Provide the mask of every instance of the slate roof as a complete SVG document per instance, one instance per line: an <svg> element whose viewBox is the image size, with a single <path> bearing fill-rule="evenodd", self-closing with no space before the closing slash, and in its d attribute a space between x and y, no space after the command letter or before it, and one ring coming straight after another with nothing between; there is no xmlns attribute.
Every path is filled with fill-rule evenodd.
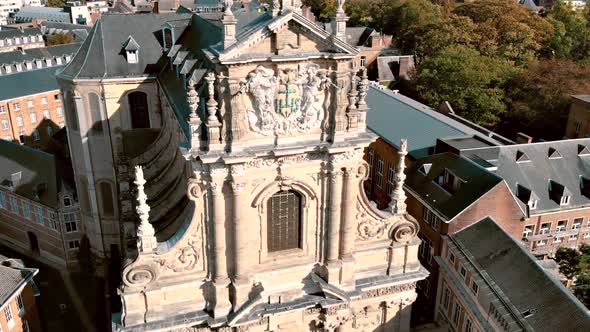
<svg viewBox="0 0 590 332"><path fill-rule="evenodd" d="M58 193L61 189L63 184L58 172L63 170L58 170L56 159L53 155L15 143L4 140L0 140L0 174L0 184L8 185L9 183L4 181L11 179L12 174L21 172L21 180L16 184L15 193L19 195L39 202L49 207L58 208ZM44 190L39 191L43 186Z"/></svg>
<svg viewBox="0 0 590 332"><path fill-rule="evenodd" d="M443 153L430 156L418 160L407 170L407 177L405 181L405 189L429 204L427 205L440 215L444 216L446 221L450 221L460 213L492 189L502 182L502 178L492 173L470 160L452 153ZM449 192L436 183L436 179L443 174L445 169L449 170L456 176L463 180L458 190L453 193Z"/></svg>
<svg viewBox="0 0 590 332"><path fill-rule="evenodd" d="M37 28L26 28L22 30L17 28L16 29L12 29L0 30L0 39L16 38L20 37L29 36L33 36L42 35L41 29Z"/></svg>
<svg viewBox="0 0 590 332"><path fill-rule="evenodd" d="M503 143L486 136L479 131L446 116L427 106L407 97L376 84L372 84L368 90L367 103L370 109L367 115L367 127L378 135L389 144L397 148L402 138L408 138L409 158L416 159L429 155L436 144L437 138L465 136L476 136L496 146Z"/></svg>
<svg viewBox="0 0 590 332"><path fill-rule="evenodd" d="M41 23L41 25L44 33L51 35L58 33L73 33L77 41L84 41L88 34L92 28L92 26L67 23L57 22L51 22L45 21Z"/></svg>
<svg viewBox="0 0 590 332"><path fill-rule="evenodd" d="M71 23L71 19L70 14L64 11L63 8L43 7L34 7L22 7L15 15L15 19L17 23L30 22L35 19L46 19L47 21L56 22Z"/></svg>
<svg viewBox="0 0 590 332"><path fill-rule="evenodd" d="M169 22L177 24L180 32L190 24L191 14L136 14L132 15L118 14L103 14L100 19L94 26L78 53L60 76L72 78L132 77L137 76L143 76L156 73L159 68L158 63L164 55L162 48L161 30L164 23ZM126 59L123 45L130 35L141 46L137 64L129 64ZM181 37L176 33L176 38Z"/></svg>
<svg viewBox="0 0 590 332"><path fill-rule="evenodd" d="M28 71L25 71L8 75L0 75L0 101L21 97L34 94L56 90L59 90L59 86L56 79L56 73L63 69L64 65Z"/></svg>
<svg viewBox="0 0 590 332"><path fill-rule="evenodd" d="M488 285L494 290L494 295L509 303L513 309L513 318L517 317L528 326L527 330L542 331L590 331L590 316L587 309L568 291L561 284L546 273L533 256L528 253L505 232L500 228L492 218L488 217L476 223L449 237L453 243L459 247L468 258L471 264L479 271L482 278L488 278ZM531 310L532 315L524 317L522 313Z"/></svg>
<svg viewBox="0 0 590 332"><path fill-rule="evenodd" d="M520 197L518 186L522 186L536 194L538 200L536 209L529 211L534 214L567 209L572 209L590 206L590 195L584 193L582 186L582 177L590 179L590 154L579 155L579 151L585 147L590 148L590 139L580 139L522 144L500 147L497 160L489 160L489 162L497 167L496 174L505 179L514 195ZM570 203L565 206L561 206L550 193L549 187L550 180L566 188L571 194ZM523 153L528 157L529 161L516 162L519 153ZM548 158L552 148L562 156L555 158ZM525 211L525 202L519 199L518 202Z"/></svg>
<svg viewBox="0 0 590 332"><path fill-rule="evenodd" d="M38 269L24 267L19 260L10 259L0 254L0 306L3 306L15 293L22 285L32 280L33 277L38 273Z"/></svg>
<svg viewBox="0 0 590 332"><path fill-rule="evenodd" d="M62 58L62 64L66 64L65 56L68 55L73 57L80 47L82 43L74 43L70 44L66 44L51 46L40 48L24 49L26 50L0 53L0 75L12 75L18 73L15 67L12 68L11 73L6 73L5 65L13 65L18 63L22 64L22 70L24 71L28 70L25 65L25 62L39 60L51 59L53 67L57 65L55 58ZM40 69L35 62L32 67L35 69ZM43 61L42 66L46 68L47 64Z"/></svg>

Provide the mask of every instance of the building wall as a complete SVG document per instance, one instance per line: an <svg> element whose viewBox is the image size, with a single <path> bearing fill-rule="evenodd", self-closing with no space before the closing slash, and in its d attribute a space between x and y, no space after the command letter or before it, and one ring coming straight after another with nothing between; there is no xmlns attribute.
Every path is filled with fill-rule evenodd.
<svg viewBox="0 0 590 332"><path fill-rule="evenodd" d="M27 331L25 325L28 325L29 331L34 332L41 332L42 330L37 307L32 283L29 283L23 287L22 290L10 298L8 302L0 306L0 331L21 332ZM17 298L18 294L21 296L23 307L19 311L19 306ZM12 318L9 322L6 315L7 307L10 307L10 311Z"/></svg>
<svg viewBox="0 0 590 332"><path fill-rule="evenodd" d="M7 19L10 13L14 13L15 12L20 8L22 7L22 3L21 0L0 0L0 25L4 25L9 23Z"/></svg>
<svg viewBox="0 0 590 332"><path fill-rule="evenodd" d="M65 120L61 98L58 89L37 94L0 101L0 134L2 139L16 141L32 147L41 148L45 147L55 132L65 125ZM9 126L5 130L5 122ZM22 134L24 138L24 141L20 139ZM45 117L47 112L50 117ZM37 138L35 131L39 134ZM18 122L22 120L22 125Z"/></svg>
<svg viewBox="0 0 590 332"><path fill-rule="evenodd" d="M520 238L516 237L518 233L515 231L514 237L519 240L523 239L524 230L526 226L534 226L532 236L528 236L524 242L525 246L530 250L532 254L538 257L543 257L550 256L561 246L576 248L583 243L590 243L590 208L586 208L575 211L565 211L557 213L542 215L532 215L531 218L524 221L520 230ZM559 221L567 221L565 230L557 232ZM542 234L541 227L546 223L551 224L547 233ZM574 219L581 219L581 224L579 228L574 229ZM561 242L556 240L557 237L562 238ZM542 241L546 241L544 245Z"/></svg>
<svg viewBox="0 0 590 332"><path fill-rule="evenodd" d="M580 100L575 98L571 98L572 102L570 107L568 119L566 128L565 137L570 139L577 138L583 138L587 137L590 132L590 103L586 102Z"/></svg>
<svg viewBox="0 0 590 332"><path fill-rule="evenodd" d="M60 268L66 267L76 269L78 261L78 249L69 247L69 241L76 241L80 243L83 230L82 225L77 221L76 231L67 232L65 224L65 214L71 215L75 220L79 220L78 206L75 204L68 208L56 209L49 207L15 194L0 187L0 241L9 246L29 256L33 257L53 266ZM40 250L34 250L32 242L33 234L36 238ZM30 208L30 214L28 218L24 214L26 203ZM16 199L18 211L13 210L12 203L13 198ZM41 209L42 220L39 216L37 208Z"/></svg>

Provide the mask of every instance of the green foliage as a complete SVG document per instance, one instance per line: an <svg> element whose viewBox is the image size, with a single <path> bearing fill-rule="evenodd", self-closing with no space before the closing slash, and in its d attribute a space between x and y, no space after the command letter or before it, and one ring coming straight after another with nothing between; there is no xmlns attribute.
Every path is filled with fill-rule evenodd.
<svg viewBox="0 0 590 332"><path fill-rule="evenodd" d="M551 38L550 45L556 57L561 58L565 58L575 60L582 62L590 62L590 30L589 11L584 14L577 13L568 5L558 2L551 11L549 17L549 22L554 26L554 32Z"/></svg>
<svg viewBox="0 0 590 332"><path fill-rule="evenodd" d="M349 17L348 26L366 26L371 27L378 31L385 31L385 29L390 29L390 27L387 23L393 21L394 10L399 4L399 0L350 0L345 3L345 11Z"/></svg>
<svg viewBox="0 0 590 332"><path fill-rule="evenodd" d="M569 279L573 279L574 283L572 290L574 294L586 307L590 307L590 245L586 244L582 244L578 250L562 247L556 252L555 259L560 266L560 272L565 275Z"/></svg>
<svg viewBox="0 0 590 332"><path fill-rule="evenodd" d="M334 16L336 11L337 6L336 4L336 0L303 0L302 2L304 6L310 7L312 12L320 22L330 22Z"/></svg>
<svg viewBox="0 0 590 332"><path fill-rule="evenodd" d="M59 33L57 33L47 38L47 42L48 46L56 45L73 43L74 39L73 35L69 34Z"/></svg>
<svg viewBox="0 0 590 332"><path fill-rule="evenodd" d="M457 113L470 119L480 124L491 126L497 123L501 114L505 112L503 84L509 79L514 72L513 68L505 61L480 54L477 50L464 46L451 46L444 49L434 56L427 59L420 64L416 77L416 92L431 105L435 107L446 101L450 101L454 109Z"/></svg>
<svg viewBox="0 0 590 332"><path fill-rule="evenodd" d="M47 5L48 7L63 8L65 5L65 0L49 0L47 1Z"/></svg>

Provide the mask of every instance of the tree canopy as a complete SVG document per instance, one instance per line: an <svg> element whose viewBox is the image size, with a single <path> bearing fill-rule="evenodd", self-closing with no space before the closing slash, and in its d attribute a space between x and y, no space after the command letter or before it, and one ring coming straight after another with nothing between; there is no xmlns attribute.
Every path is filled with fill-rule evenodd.
<svg viewBox="0 0 590 332"><path fill-rule="evenodd" d="M560 272L565 275L568 279L572 279L574 283L572 290L574 294L586 307L590 307L590 245L586 244L582 244L578 250L570 248L564 247L559 248L555 256L555 260L560 266Z"/></svg>
<svg viewBox="0 0 590 332"><path fill-rule="evenodd" d="M74 42L74 38L72 34L68 33L57 33L47 38L47 42L48 46L64 44L72 43Z"/></svg>
<svg viewBox="0 0 590 332"><path fill-rule="evenodd" d="M49 0L47 1L47 5L48 7L63 8L65 5L65 0Z"/></svg>

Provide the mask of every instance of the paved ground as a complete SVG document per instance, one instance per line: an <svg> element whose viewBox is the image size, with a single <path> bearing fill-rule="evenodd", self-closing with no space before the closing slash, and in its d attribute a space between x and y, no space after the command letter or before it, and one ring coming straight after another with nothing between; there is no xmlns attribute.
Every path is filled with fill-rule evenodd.
<svg viewBox="0 0 590 332"><path fill-rule="evenodd" d="M27 267L39 268L39 272L34 279L40 291L40 295L37 300L43 328L45 332L84 331L93 332L106 330L98 327L98 322L105 322L106 318L103 292L101 279L79 274L69 274L17 253L9 248L0 246L0 253L8 257L19 258L23 260Z"/></svg>

